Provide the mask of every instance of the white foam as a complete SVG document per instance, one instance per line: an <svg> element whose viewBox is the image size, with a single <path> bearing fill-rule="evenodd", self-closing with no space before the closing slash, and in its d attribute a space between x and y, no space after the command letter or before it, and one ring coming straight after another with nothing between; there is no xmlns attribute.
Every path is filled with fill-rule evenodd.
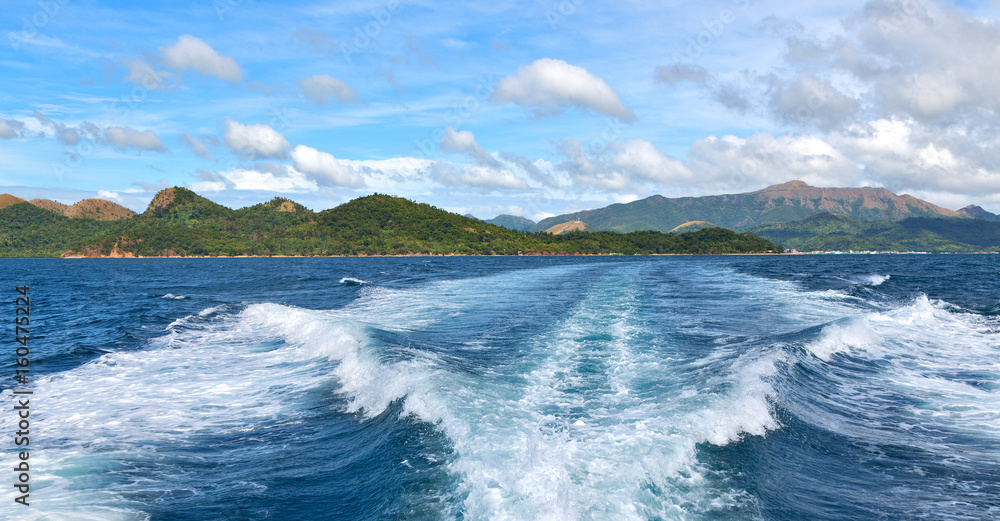
<svg viewBox="0 0 1000 521"><path fill-rule="evenodd" d="M295 397L334 378L347 410L370 419L400 400L405 413L437 426L451 440L456 456L447 463L457 479L465 519L621 519L680 518L742 502L739 491L715 489L698 458L698 444L724 445L781 428L771 409L776 396L771 383L782 364L795 363L785 351L718 343L711 354L691 360L674 354L669 340L648 336L649 320L674 320L673 329L695 334L738 335L750 331L789 331L859 314L836 292L804 292L796 284L757 279L718 269L686 267L691 286L669 290L680 295L692 289L719 291L753 309L773 310L773 320L763 324L753 314L734 314L723 327L705 322L704 316L724 316L714 307L703 314L680 303L681 314L650 318L639 304L643 265L626 265L578 281L586 297L546 331L525 340L523 359L488 367L483 374L456 371L431 352L399 348L404 356L387 357L365 334L365 324L400 332L447 326L450 319L488 302L500 309L518 309L524 299L545 298L544 283L592 267L562 266L466 280L439 282L407 290L370 286L348 307L323 313L274 304L252 304L236 316L221 314L218 307L176 321L144 351L108 354L82 367L39 380L37 393L45 399L42 442L51 463L50 483L86 466L85 461L127 460L136 447L183 441L199 433L243 432L297 414ZM835 361L834 353L851 351L874 357L876 345L908 320L905 313L841 321L826 327L807 350L820 360ZM95 508L115 504L112 498L67 491L68 502ZM929 304L913 312L944 320L950 314ZM494 347L477 338L475 351L487 352ZM9 432L9 415L0 415L0 432ZM700 298L696 305L716 306L712 299ZM94 401L93 389L101 389L101 400Z"/></svg>
<svg viewBox="0 0 1000 521"><path fill-rule="evenodd" d="M805 345L807 351L818 358L827 362L831 361L834 354L841 353L848 353L858 350L870 349L877 346L880 341L879 335L871 326L867 318L859 317L836 322L824 327L818 339Z"/></svg>
<svg viewBox="0 0 1000 521"><path fill-rule="evenodd" d="M532 354L528 362L479 379L446 371L428 359L423 367L381 368L408 382L391 395L407 392L407 411L439 426L453 443L457 458L449 465L460 478L459 497L464 497L463 517L474 519L636 519L733 506L718 498L739 496L729 491L706 493L708 485L696 456L699 442L725 444L778 427L769 402L770 387L766 380L775 373L780 354L757 357L721 353L704 373L721 372L707 387L678 398L668 393L643 393L644 388L672 375L662 354L640 336L645 327L637 314L636 294L642 279L628 269L619 270L594 286L593 292L566 317L526 347ZM470 291L478 298L488 295L503 298L505 286L530 288L517 275L435 286L433 293L380 293L361 305L367 320L385 321L384 312L398 328L425 323L427 313L437 314L465 301ZM386 385L358 388L357 393L386 392ZM664 494L649 494L650 483L663 490ZM376 303L386 298L391 306Z"/></svg>
<svg viewBox="0 0 1000 521"><path fill-rule="evenodd" d="M171 293L168 293L160 297L163 299L165 299L180 300L188 298L188 297L181 295L175 295Z"/></svg>
<svg viewBox="0 0 1000 521"><path fill-rule="evenodd" d="M871 274L867 274L865 275L859 275L852 278L852 282L873 286L878 286L891 279L891 275Z"/></svg>
<svg viewBox="0 0 1000 521"><path fill-rule="evenodd" d="M371 367L365 367L360 351L364 338L358 326L317 313L277 305L253 305L239 315L223 317L211 322L174 322L166 335L152 341L148 350L111 353L71 370L35 380L32 403L45 404L32 413L33 476L32 497L46 498L29 510L40 519L143 519L143 513L122 508L113 494L62 487L74 477L135 459L145 446L184 445L200 434L213 435L252 431L270 422L295 417L302 392L330 380L330 359L345 360L343 371L376 373ZM13 496L5 487L0 506L0 517L13 518ZM0 415L0 432L13 432L13 415ZM0 400L8 404L13 396L5 390ZM12 439L5 440L6 449L13 448Z"/></svg>
<svg viewBox="0 0 1000 521"><path fill-rule="evenodd" d="M340 279L339 283L343 285L360 285L369 284L371 282L360 279L352 277L345 277Z"/></svg>
<svg viewBox="0 0 1000 521"><path fill-rule="evenodd" d="M827 354L850 350L852 354L879 363L867 365L880 368L880 374L868 376L861 381L833 378L834 385L824 397L814 397L831 405L819 413L804 408L797 413L837 430L841 434L866 439L883 439L918 447L932 453L970 455L971 447L948 448L934 435L920 434L939 432L963 432L974 437L1000 441L1000 361L1000 339L993 328L995 319L962 312L949 304L920 296L911 303L879 313L867 313L853 320L828 326L817 341L806 348L823 360L837 362ZM892 418L881 419L886 414L878 408L887 396L898 396L899 402L914 404L904 407L895 407ZM841 410L843 416L832 416Z"/></svg>

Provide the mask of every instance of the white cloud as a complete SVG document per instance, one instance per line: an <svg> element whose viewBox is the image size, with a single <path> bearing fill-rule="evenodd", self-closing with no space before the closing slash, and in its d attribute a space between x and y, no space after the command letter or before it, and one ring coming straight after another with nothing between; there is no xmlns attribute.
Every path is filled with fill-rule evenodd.
<svg viewBox="0 0 1000 521"><path fill-rule="evenodd" d="M23 122L16 120L0 119L0 139L11 139L25 136L24 135L25 124Z"/></svg>
<svg viewBox="0 0 1000 521"><path fill-rule="evenodd" d="M814 186L855 186L861 178L861 172L854 163L828 142L816 136L773 136L767 133L759 133L747 138L740 138L730 135L719 137L711 136L693 143L688 152L688 166L699 181L699 188L708 193L749 190L793 180L802 180Z"/></svg>
<svg viewBox="0 0 1000 521"><path fill-rule="evenodd" d="M302 145L298 145L292 150L291 155L295 169L311 176L321 184L352 187L360 187L365 185L364 181L360 174L351 166L341 165L333 155Z"/></svg>
<svg viewBox="0 0 1000 521"><path fill-rule="evenodd" d="M151 130L141 131L128 127L113 127L101 128L91 122L85 121L74 127L47 118L38 111L34 111L34 116L43 129L51 129L59 142L65 145L77 145L83 139L90 139L107 145L122 152L130 148L135 149L163 152L169 151L163 144L158 135Z"/></svg>
<svg viewBox="0 0 1000 521"><path fill-rule="evenodd" d="M305 174L285 165L263 164L253 168L237 168L222 172L214 173L215 180L206 179L192 184L192 189L196 191L251 190L285 193L306 193L318 191L319 187L316 182L308 178Z"/></svg>
<svg viewBox="0 0 1000 521"><path fill-rule="evenodd" d="M615 92L604 80L592 74L585 69L556 59L544 58L525 66L521 66L516 75L507 76L500 81L492 96L494 100L510 102L526 107L534 107L537 116L558 114L567 105L586 108L609 115L625 122L633 122L636 118L633 112L624 106Z"/></svg>
<svg viewBox="0 0 1000 521"><path fill-rule="evenodd" d="M99 138L101 131L94 125L86 121L82 123L80 127L73 127L55 121L45 117L38 111L33 111L33 115L43 127L51 129L59 142L65 145L77 145L85 134L94 139Z"/></svg>
<svg viewBox="0 0 1000 521"><path fill-rule="evenodd" d="M578 140L568 140L559 144L559 151L569 159L559 164L557 168L567 173L578 183L614 191L623 191L641 189L648 192L658 191L667 186L692 183L693 175L681 161L665 154L649 141L638 139L626 141L614 141L605 148L586 152Z"/></svg>
<svg viewBox="0 0 1000 521"><path fill-rule="evenodd" d="M524 179L507 170L478 165L467 167L444 162L439 162L431 165L430 172L434 179L446 185L458 187L478 188L488 192L493 191L526 190L530 188Z"/></svg>
<svg viewBox="0 0 1000 521"><path fill-rule="evenodd" d="M144 60L136 58L128 58L124 60L124 64L128 71L127 75L122 79L124 81L139 85L150 91L159 90L165 90L170 88L172 82L178 80L168 71L160 70L156 70Z"/></svg>
<svg viewBox="0 0 1000 521"><path fill-rule="evenodd" d="M800 72L795 79L787 80L772 75L765 80L768 84L768 104L773 115L781 123L799 127L814 127L824 130L838 128L851 121L851 117L862 107L860 101L844 94L834 87L829 80L818 78L810 73Z"/></svg>
<svg viewBox="0 0 1000 521"><path fill-rule="evenodd" d="M109 127L104 130L104 142L116 149L122 151L131 148L161 152L168 152L161 140L153 131L147 130L141 132L132 128L126 127Z"/></svg>
<svg viewBox="0 0 1000 521"><path fill-rule="evenodd" d="M444 129L440 139L440 145L443 151L448 152L467 154L473 158L482 165L496 167L502 166L499 161L488 153L476 142L474 134L470 131L455 131L450 125Z"/></svg>
<svg viewBox="0 0 1000 521"><path fill-rule="evenodd" d="M610 193L610 197L613 203L617 203L626 204L640 199L639 195L633 194L626 194Z"/></svg>
<svg viewBox="0 0 1000 521"><path fill-rule="evenodd" d="M97 193L98 198L115 201L121 203L123 199L120 193L116 191L112 191L101 189L99 189Z"/></svg>
<svg viewBox="0 0 1000 521"><path fill-rule="evenodd" d="M181 141L191 148L194 153L200 157L211 160L214 155L214 145L213 140L217 143L217 138L204 138L200 139L195 137L186 131L180 137ZM210 145L213 145L213 149L210 149Z"/></svg>
<svg viewBox="0 0 1000 521"><path fill-rule="evenodd" d="M947 192L977 196L1000 191L1000 174L994 165L1000 164L1000 146L994 141L985 140L975 135L964 135L944 130L912 120L881 120L859 124L829 136L829 140L851 158L865 165L864 172L867 178L896 192L909 191Z"/></svg>
<svg viewBox="0 0 1000 521"><path fill-rule="evenodd" d="M625 202L654 193L679 196L742 192L797 179L819 186L854 186L864 177L858 167L831 144L816 136L773 136L762 132L745 139L729 135L721 137L712 136L695 142L688 151L686 163L665 153L651 143L641 139L613 142L603 149L586 152L578 141L570 140L560 143L559 150L567 159L555 167L573 178L579 192L589 186L609 191L608 197L614 202Z"/></svg>
<svg viewBox="0 0 1000 521"><path fill-rule="evenodd" d="M201 39L190 35L181 35L175 45L161 49L165 64L170 68L176 70L193 70L203 75L214 76L223 80L234 82L241 81L243 74L242 69L234 59L219 53Z"/></svg>
<svg viewBox="0 0 1000 521"><path fill-rule="evenodd" d="M283 135L268 125L262 124L245 125L231 120L226 120L223 138L228 148L233 152L244 157L261 158L287 158L287 150L292 146Z"/></svg>
<svg viewBox="0 0 1000 521"><path fill-rule="evenodd" d="M327 75L315 75L310 77L304 78L300 81L299 85L306 97L318 105L324 105L328 103L328 98L333 97L341 104L357 102L358 96L357 92L341 80L337 78Z"/></svg>

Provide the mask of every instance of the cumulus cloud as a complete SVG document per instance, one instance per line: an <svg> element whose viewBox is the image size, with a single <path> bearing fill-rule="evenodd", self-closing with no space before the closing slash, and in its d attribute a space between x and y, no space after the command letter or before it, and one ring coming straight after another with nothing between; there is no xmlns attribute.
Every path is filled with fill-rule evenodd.
<svg viewBox="0 0 1000 521"><path fill-rule="evenodd" d="M476 142L474 134L470 131L455 131L450 125L444 129L440 139L440 145L443 151L447 152L467 154L473 158L480 164L486 166L497 167L501 166L500 162L487 152Z"/></svg>
<svg viewBox="0 0 1000 521"><path fill-rule="evenodd" d="M116 150L123 151L130 149L146 150L161 152L168 152L158 135L150 130L141 131L128 127L121 127L117 126L101 128L93 123L86 121L81 122L78 126L70 126L47 118L38 111L34 111L34 116L43 127L52 130L58 141L63 144L70 146L76 145L86 138L105 144Z"/></svg>
<svg viewBox="0 0 1000 521"><path fill-rule="evenodd" d="M259 124L245 125L228 119L225 123L223 139L229 149L236 154L246 157L261 158L287 158L287 152L291 145L283 135L266 124Z"/></svg>
<svg viewBox="0 0 1000 521"><path fill-rule="evenodd" d="M781 123L796 126L815 127L825 131L840 127L850 120L860 109L860 101L843 94L832 85L830 81L818 78L809 73L801 72L793 80L786 80L773 75L767 77L769 104L770 109L775 118Z"/></svg>
<svg viewBox="0 0 1000 521"><path fill-rule="evenodd" d="M768 133L757 133L746 139L729 135L721 137L711 136L693 143L688 152L687 167L694 172L704 189L713 190L749 189L765 185L777 184L796 179L818 186L855 186L861 178L861 172L853 162L831 144L816 136L774 136Z"/></svg>
<svg viewBox="0 0 1000 521"><path fill-rule="evenodd" d="M757 133L746 139L728 135L721 137L713 136L694 142L687 152L686 162L665 153L648 141L639 139L613 142L601 149L586 151L578 141L570 140L559 143L558 150L567 158L554 167L572 177L578 191L591 187L612 192L609 196L616 202L638 197L637 193L651 194L658 193L676 196L742 192L798 179L817 186L853 186L865 179L863 172L831 143L814 136L773 136L767 133Z"/></svg>
<svg viewBox="0 0 1000 521"><path fill-rule="evenodd" d="M556 59L544 58L519 68L517 74L505 77L499 83L492 96L495 101L512 102L518 105L532 108L536 116L552 115L560 113L566 106L574 106L603 113L625 122L633 122L636 118L635 114L622 104L616 92L602 79L592 74L585 69Z"/></svg>
<svg viewBox="0 0 1000 521"><path fill-rule="evenodd" d="M332 155L304 145L298 145L291 151L291 156L295 169L309 175L321 184L351 187L360 187L365 185L364 181L360 174L351 166L343 165Z"/></svg>
<svg viewBox="0 0 1000 521"><path fill-rule="evenodd" d="M541 160L533 161L526 157L510 152L501 152L500 155L504 161L515 166L523 171L533 180L545 186L552 188L559 186L559 182L549 171L545 170L540 166Z"/></svg>
<svg viewBox="0 0 1000 521"><path fill-rule="evenodd" d="M920 1L870 0L840 23L842 30L833 33L810 31L797 22L770 17L762 23L762 32L784 39L787 46L784 62L771 71L709 72L694 66L680 65L657 68L655 73L662 82L672 85L685 81L699 84L710 97L738 113L755 113L798 132L811 132L817 135L776 137L760 134L744 139L729 136L698 141L690 149L687 166L708 179L738 175L736 165L759 164L761 169L779 173L767 182L800 178L812 183L884 186L896 192L979 195L1000 190L1000 88L1000 23L937 0Z"/></svg>
<svg viewBox="0 0 1000 521"><path fill-rule="evenodd" d="M865 175L879 184L895 191L925 191L941 193L946 192L979 196L1000 191L1000 147L997 140L985 141L974 135L963 135L912 120L882 119L870 122L861 123L829 136L830 142L856 161L865 165Z"/></svg>
<svg viewBox="0 0 1000 521"><path fill-rule="evenodd" d="M25 126L23 122L17 120L5 119L0 119L0 139L10 139L22 137L24 136L24 130Z"/></svg>
<svg viewBox="0 0 1000 521"><path fill-rule="evenodd" d="M213 76L226 81L237 82L242 79L243 72L240 66L233 58L220 54L204 41L192 35L183 35L178 38L178 42L172 46L160 49L162 53L164 62L168 67L174 70L193 70L204 75Z"/></svg>
<svg viewBox="0 0 1000 521"><path fill-rule="evenodd" d="M104 142L117 150L124 151L130 148L161 152L166 152L168 151L157 134L150 130L142 131L127 127L109 127L104 130Z"/></svg>
<svg viewBox="0 0 1000 521"><path fill-rule="evenodd" d="M181 141L187 145L195 154L202 158L211 160L214 156L214 148L217 143L217 139L209 136L198 138L185 131L180 137Z"/></svg>
<svg viewBox="0 0 1000 521"><path fill-rule="evenodd" d="M215 188L219 190L225 189L244 190L252 190L285 193L298 193L313 192L319 189L318 183L308 178L305 174L286 165L268 164L259 164L252 168L237 168L217 173L222 182L208 182L196 185L203 189Z"/></svg>
<svg viewBox="0 0 1000 521"><path fill-rule="evenodd" d="M650 142L640 139L625 141L615 141L602 149L592 151L588 154L578 140L567 140L560 143L557 148L568 159L557 165L557 168L569 174L576 182L608 190L625 191L642 188L646 191L655 191L665 186L677 184L689 184L692 180L692 174L680 160L665 154Z"/></svg>
<svg viewBox="0 0 1000 521"><path fill-rule="evenodd" d="M475 187L487 192L492 191L526 190L530 188L525 180L509 170L478 165L467 167L445 162L438 162L431 165L430 172L433 178L443 184L458 187Z"/></svg>
<svg viewBox="0 0 1000 521"><path fill-rule="evenodd" d="M299 85L304 95L310 100L319 105L326 105L331 97L335 99L341 104L357 102L358 97L357 92L341 80L337 78L327 75L315 75L310 77L304 78L300 81Z"/></svg>
<svg viewBox="0 0 1000 521"><path fill-rule="evenodd" d="M52 130L55 136L60 143L71 146L78 144L84 133L83 127L72 127L50 119L46 117L36 110L32 113L42 126ZM96 127L87 122L83 122L87 130L92 132ZM93 138L98 137L99 132L94 132Z"/></svg>

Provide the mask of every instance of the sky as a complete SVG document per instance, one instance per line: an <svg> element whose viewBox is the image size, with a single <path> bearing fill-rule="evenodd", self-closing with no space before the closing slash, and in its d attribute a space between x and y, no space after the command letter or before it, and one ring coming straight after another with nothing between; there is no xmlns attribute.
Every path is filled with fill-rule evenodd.
<svg viewBox="0 0 1000 521"><path fill-rule="evenodd" d="M234 209L284 196L319 211L371 193L392 194L483 219L506 213L534 219L662 194L671 197L747 192L797 179L815 186L883 187L955 209L974 203L1000 213L1000 2L723 0L697 3L593 0L462 2L389 1L279 2L244 0L137 2L42 0L6 3L0 33L0 190L26 198L50 198L67 204L98 196L141 212L158 190L180 185Z"/></svg>

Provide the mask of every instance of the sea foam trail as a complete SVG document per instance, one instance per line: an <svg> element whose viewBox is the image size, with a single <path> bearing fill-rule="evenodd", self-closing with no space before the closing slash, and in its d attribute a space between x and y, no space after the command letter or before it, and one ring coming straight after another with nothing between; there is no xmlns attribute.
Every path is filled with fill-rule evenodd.
<svg viewBox="0 0 1000 521"><path fill-rule="evenodd" d="M15 510L12 495L5 489L0 508L0 519L147 519L141 508L105 489L81 490L74 482L98 469L117 471L150 457L145 448L196 445L198 437L250 432L270 424L295 420L298 396L330 379L331 358L353 374L366 372L365 361L358 347L364 340L359 326L341 321L318 320L308 312L275 305L252 305L238 315L219 315L215 307L169 325L166 335L154 340L146 350L110 353L77 368L35 380L33 401L46 404L32 413L32 498L36 498L29 509ZM324 340L293 344L284 341L276 322L302 336ZM12 415L1 415L0 431L13 432ZM7 404L13 399L9 391L4 391L2 401ZM120 492L133 488L126 483Z"/></svg>
<svg viewBox="0 0 1000 521"><path fill-rule="evenodd" d="M882 312L866 314L848 321L832 324L823 329L819 338L805 345L809 352L826 362L837 364L834 354L841 353L864 360L881 362L885 368L883 374L862 385L851 385L854 393L892 392L904 396L914 405L905 409L913 426L937 425L973 431L978 435L1000 440L1000 351L1000 340L995 319L963 312L948 304L921 296L911 303ZM869 423L857 434L861 436L871 435Z"/></svg>
<svg viewBox="0 0 1000 521"><path fill-rule="evenodd" d="M887 502L896 505L911 518L966 519L994 517L1000 509L995 492L983 487L995 477L996 462L1000 459L1000 325L996 318L968 313L946 303L921 296L911 302L878 312L869 312L825 326L817 338L803 346L816 360L801 362L823 377L816 385L822 388L786 393L782 405L808 423L864 446L880 448L879 464L892 470L894 484L880 496L865 494L843 498L854 504L870 503L872 512Z"/></svg>
<svg viewBox="0 0 1000 521"><path fill-rule="evenodd" d="M437 282L413 289L365 288L353 304L334 311L311 311L275 304L253 304L234 315L216 307L176 321L144 351L109 354L79 368L39 380L37 393L49 403L41 420L46 474L39 475L40 492L57 490L59 481L142 457L135 448L182 444L201 435L245 432L298 418L296 396L334 380L345 410L372 419L397 402L404 414L437 426L451 442L455 453L446 463L457 479L450 493L461 511L442 514L470 519L686 519L753 506L747 493L729 488L698 460L699 443L723 445L781 428L770 406L776 399L772 381L790 357L785 350L745 344L744 336L818 324L850 314L837 293L806 294L791 284L757 279L729 271L682 264L665 280L647 265L551 267L480 278ZM34 511L47 514L75 505L90 508L118 508L121 519L141 519L141 508L106 493L73 490ZM537 324L539 310L562 313L528 336L515 336L517 324ZM412 342L428 331L460 343L447 348ZM689 335L716 339L694 357L685 346ZM398 343L388 345L368 334L380 330L398 335ZM711 296L716 293L737 302L738 313ZM98 386L109 398L95 403L88 390Z"/></svg>
<svg viewBox="0 0 1000 521"><path fill-rule="evenodd" d="M640 307L643 267L626 267L583 282L585 297L545 332L525 341L526 357L518 363L493 366L481 378L451 370L439 360L419 356L406 367L384 364L378 369L392 381L376 382L365 372L345 381L342 388L355 408L376 415L390 402L402 398L406 412L438 426L451 440L457 457L449 464L460 482L455 496L463 499L462 516L468 519L645 519L656 517L684 518L713 510L735 508L748 500L742 492L714 486L697 459L697 444L706 442L721 445L779 428L769 403L772 391L769 381L787 356L781 350L741 353L740 349L723 346L706 358L681 363L672 359L669 345L660 345ZM441 317L460 320L459 310L482 299L503 298L511 290L540 285L534 273L520 273L501 277L438 284L420 291L378 290L338 313L402 331L441 326ZM702 284L718 282L718 273L708 273Z"/></svg>

